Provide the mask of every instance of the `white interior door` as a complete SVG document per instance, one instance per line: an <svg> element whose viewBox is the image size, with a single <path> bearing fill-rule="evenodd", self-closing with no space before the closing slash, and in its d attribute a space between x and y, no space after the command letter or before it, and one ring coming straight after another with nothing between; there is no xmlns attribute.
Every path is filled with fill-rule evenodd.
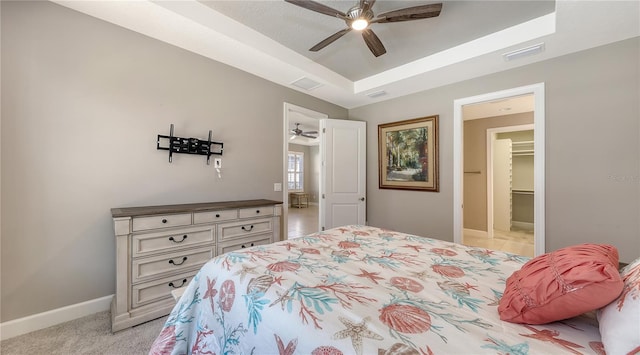
<svg viewBox="0 0 640 355"><path fill-rule="evenodd" d="M500 139L493 142L493 202L494 224L492 228L503 231L510 231L511 227L511 222L512 206L511 202L512 182L512 143L510 139Z"/></svg>
<svg viewBox="0 0 640 355"><path fill-rule="evenodd" d="M320 206L320 230L346 225L355 224L365 225L366 202L366 123L361 121L340 120L332 119L320 119L321 150L320 154L322 163L321 171Z"/></svg>

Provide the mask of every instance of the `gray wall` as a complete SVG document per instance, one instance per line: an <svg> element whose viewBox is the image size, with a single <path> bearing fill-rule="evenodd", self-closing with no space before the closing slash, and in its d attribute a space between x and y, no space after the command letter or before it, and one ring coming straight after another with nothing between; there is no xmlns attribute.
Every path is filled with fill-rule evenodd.
<svg viewBox="0 0 640 355"><path fill-rule="evenodd" d="M486 149L487 143L486 139L487 134L486 130L492 128L533 123L533 112L470 120L464 122L463 132L464 148L463 153L464 159L464 163L463 171L480 171L480 174L464 174L463 179L463 202L464 206L463 223L464 228L482 231L487 231L487 164Z"/></svg>
<svg viewBox="0 0 640 355"><path fill-rule="evenodd" d="M453 157L453 100L541 82L546 84L546 158L546 247L548 251L574 244L588 242L612 243L618 248L622 261L629 262L640 256L640 165L639 87L640 39L636 38L597 48L395 99L350 110L349 118L368 121L367 165L368 203L367 215L369 224L452 241L453 219L452 161ZM440 115L440 193L378 189L377 124L425 116Z"/></svg>
<svg viewBox="0 0 640 355"><path fill-rule="evenodd" d="M273 191L273 182L282 182L283 101L338 117L347 117L347 110L261 79L233 68L49 2L2 2L1 6L2 75L1 190L1 318L2 322L113 294L115 281L115 244L110 214L111 207L263 198L281 200L281 193ZM175 123L175 135L205 138L211 128L215 140L224 141L223 176L219 181L205 157L177 154L169 165L167 151L156 151L156 135L169 133L170 123Z"/></svg>

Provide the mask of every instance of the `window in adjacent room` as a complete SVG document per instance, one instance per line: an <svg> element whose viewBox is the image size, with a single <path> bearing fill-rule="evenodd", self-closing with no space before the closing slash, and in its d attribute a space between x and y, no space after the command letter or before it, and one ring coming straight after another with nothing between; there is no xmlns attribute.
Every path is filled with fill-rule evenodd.
<svg viewBox="0 0 640 355"><path fill-rule="evenodd" d="M296 152L288 151L288 190L292 192L300 192L304 190L304 153L300 152Z"/></svg>

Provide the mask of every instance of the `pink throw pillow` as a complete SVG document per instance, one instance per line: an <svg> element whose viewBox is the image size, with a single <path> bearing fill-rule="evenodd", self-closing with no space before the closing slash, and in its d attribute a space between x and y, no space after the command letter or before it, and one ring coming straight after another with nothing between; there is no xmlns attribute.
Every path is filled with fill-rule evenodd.
<svg viewBox="0 0 640 355"><path fill-rule="evenodd" d="M622 291L623 283L618 270L618 253L616 248L610 245L590 244L582 244L561 249L541 255L529 261L519 270L513 273L507 280L505 291L499 303L498 312L502 320L515 323L542 324L569 318L603 307L618 297Z"/></svg>

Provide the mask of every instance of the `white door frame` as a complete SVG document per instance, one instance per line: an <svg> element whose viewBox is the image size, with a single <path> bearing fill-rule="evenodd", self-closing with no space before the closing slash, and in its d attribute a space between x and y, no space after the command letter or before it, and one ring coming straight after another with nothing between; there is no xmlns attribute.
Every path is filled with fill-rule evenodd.
<svg viewBox="0 0 640 355"><path fill-rule="evenodd" d="M494 222L493 201L493 146L495 137L497 133L511 132L529 130L534 130L535 135L534 124L527 124L525 125L518 125L492 128L486 129L487 137L486 153L487 161L487 203L487 234L489 238L493 238L494 235L492 226Z"/></svg>
<svg viewBox="0 0 640 355"><path fill-rule="evenodd" d="M453 230L454 243L462 243L463 217L463 165L463 123L462 106L529 94L534 94L534 140L535 144L534 177L534 255L539 255L545 253L545 127L545 87L544 82L481 95L454 100L453 135Z"/></svg>
<svg viewBox="0 0 640 355"><path fill-rule="evenodd" d="M283 110L283 160L282 167L283 171L282 190L283 198L282 196L283 208L282 212L283 218L283 229L282 227L283 234L281 238L283 240L288 240L288 208L289 204L288 197L289 197L288 190L287 166L290 124L289 123L289 116L291 112L296 112L305 116L319 120L324 118L328 118L328 114L315 111L299 106L285 102L284 101Z"/></svg>

